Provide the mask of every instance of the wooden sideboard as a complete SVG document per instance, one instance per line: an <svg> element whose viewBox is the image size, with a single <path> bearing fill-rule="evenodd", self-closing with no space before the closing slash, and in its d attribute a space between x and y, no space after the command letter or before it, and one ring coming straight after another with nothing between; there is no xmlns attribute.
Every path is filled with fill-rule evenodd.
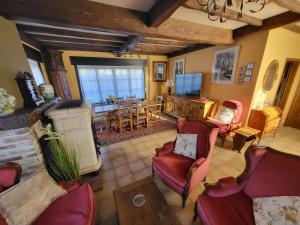
<svg viewBox="0 0 300 225"><path fill-rule="evenodd" d="M275 136L279 129L281 124L282 116L282 111L279 107L273 106L272 107L268 107L264 109L252 109L250 115L248 122L248 126L252 128L254 128L261 131L262 132L257 135L259 138L259 142L263 135L268 135L273 134L271 135Z"/></svg>
<svg viewBox="0 0 300 225"><path fill-rule="evenodd" d="M209 116L211 116L214 109L215 102L211 100L207 100L203 101L199 100L199 98L195 98L180 96L166 96L164 99L164 113L177 118L186 118L196 120L207 118Z"/></svg>

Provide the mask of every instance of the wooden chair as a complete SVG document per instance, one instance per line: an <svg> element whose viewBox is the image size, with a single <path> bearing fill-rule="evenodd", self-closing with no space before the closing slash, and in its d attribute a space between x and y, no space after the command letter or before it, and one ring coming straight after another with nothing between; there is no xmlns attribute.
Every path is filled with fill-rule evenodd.
<svg viewBox="0 0 300 225"><path fill-rule="evenodd" d="M103 130L109 130L110 132L110 125L109 114L107 113L100 113L102 114L98 114L93 117L93 122L95 126L96 129L99 129L100 132L103 132Z"/></svg>
<svg viewBox="0 0 300 225"><path fill-rule="evenodd" d="M156 96L156 103L161 104L162 104L163 100L163 96Z"/></svg>
<svg viewBox="0 0 300 225"><path fill-rule="evenodd" d="M155 122L159 121L161 117L161 108L162 104L150 104L152 105L147 105L148 119L148 126L153 124Z"/></svg>
<svg viewBox="0 0 300 225"><path fill-rule="evenodd" d="M128 125L130 128L131 132L133 131L133 127L132 110L132 104L128 103L118 103L118 115L117 113L118 121L118 127L120 131L121 135L123 133L123 129L125 129Z"/></svg>
<svg viewBox="0 0 300 225"><path fill-rule="evenodd" d="M136 104L132 107L134 107L134 111L135 113L133 115L135 120L134 120L137 130L139 130L141 124L148 128L149 115L148 108L147 106L141 104L141 102Z"/></svg>

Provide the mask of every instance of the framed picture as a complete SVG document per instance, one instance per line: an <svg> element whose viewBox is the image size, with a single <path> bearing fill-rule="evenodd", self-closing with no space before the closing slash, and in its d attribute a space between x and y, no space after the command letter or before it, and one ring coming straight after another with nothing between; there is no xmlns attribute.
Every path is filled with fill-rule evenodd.
<svg viewBox="0 0 300 225"><path fill-rule="evenodd" d="M158 82L165 82L167 77L167 62L154 61L153 64L153 81Z"/></svg>
<svg viewBox="0 0 300 225"><path fill-rule="evenodd" d="M235 46L237 47L227 48L229 49L220 50L215 53L213 64L212 73L212 83L231 83L234 81L235 71L236 73L236 68L239 52L240 46Z"/></svg>
<svg viewBox="0 0 300 225"><path fill-rule="evenodd" d="M184 74L185 72L185 59L177 59L179 60L175 60L174 65L174 78L176 74Z"/></svg>
<svg viewBox="0 0 300 225"><path fill-rule="evenodd" d="M240 70L237 81L237 84L243 84L244 76L245 76L246 68L247 67L244 66L240 67Z"/></svg>
<svg viewBox="0 0 300 225"><path fill-rule="evenodd" d="M253 72L254 67L254 63L249 63L247 66L245 73L244 80L244 82L250 82L251 80L251 79Z"/></svg>

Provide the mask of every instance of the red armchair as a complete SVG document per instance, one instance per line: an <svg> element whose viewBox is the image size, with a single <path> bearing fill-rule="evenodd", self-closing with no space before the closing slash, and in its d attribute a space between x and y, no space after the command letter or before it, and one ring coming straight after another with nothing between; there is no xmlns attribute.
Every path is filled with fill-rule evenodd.
<svg viewBox="0 0 300 225"><path fill-rule="evenodd" d="M218 131L217 127L205 121L191 121L182 119L177 122L177 132L183 134L198 134L197 141L197 147L196 160L173 153L175 146L175 141L166 143L162 148L156 149L157 152L152 161L152 167L153 175L156 174L167 185L177 192L181 194L182 198L182 206L185 207L185 203L188 195L196 186L204 180L207 174L210 160L216 139Z"/></svg>
<svg viewBox="0 0 300 225"><path fill-rule="evenodd" d="M204 193L199 196L196 202L194 220L198 214L203 225L255 225L252 203L252 198L259 197L284 196L300 196L300 180L299 176L300 172L300 157L275 150L268 147L261 147L251 146L246 152L246 169L239 177L235 179L231 177L220 179L218 183L214 185L207 185Z"/></svg>
<svg viewBox="0 0 300 225"><path fill-rule="evenodd" d="M64 196L59 198L52 203L36 220L32 225L76 225L90 225L94 224L95 208L95 204L94 199L93 192L90 186L86 184L81 185L75 182L74 184L62 186L69 192ZM21 168L17 163L13 163L0 164L0 192L5 190L19 182L21 174ZM0 215L0 225L7 225L6 220Z"/></svg>
<svg viewBox="0 0 300 225"><path fill-rule="evenodd" d="M234 100L228 100L223 102L222 107L225 107L230 108L235 110L235 114L231 122L232 123L224 123L216 118L210 118L209 117L208 122L213 124L219 127L219 129L218 136L221 138L222 142L221 146L223 147L227 136L232 131L241 127L240 118L242 114L242 108L243 110L242 104L241 102ZM220 112L220 107L219 110ZM219 114L218 112L217 115Z"/></svg>

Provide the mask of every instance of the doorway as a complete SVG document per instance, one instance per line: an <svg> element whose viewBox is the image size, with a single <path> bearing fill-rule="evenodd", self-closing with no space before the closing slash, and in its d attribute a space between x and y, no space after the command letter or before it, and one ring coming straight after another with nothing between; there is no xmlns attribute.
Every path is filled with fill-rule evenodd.
<svg viewBox="0 0 300 225"><path fill-rule="evenodd" d="M300 60L288 59L286 62L283 74L278 88L274 102L274 105L277 106L283 110L284 110L288 99L290 94L291 88L293 84L299 65Z"/></svg>
<svg viewBox="0 0 300 225"><path fill-rule="evenodd" d="M296 92L295 93L294 98L291 105L289 112L287 116L287 118L285 122L285 126L287 126L295 128L300 129L300 93L300 81L299 81Z"/></svg>

